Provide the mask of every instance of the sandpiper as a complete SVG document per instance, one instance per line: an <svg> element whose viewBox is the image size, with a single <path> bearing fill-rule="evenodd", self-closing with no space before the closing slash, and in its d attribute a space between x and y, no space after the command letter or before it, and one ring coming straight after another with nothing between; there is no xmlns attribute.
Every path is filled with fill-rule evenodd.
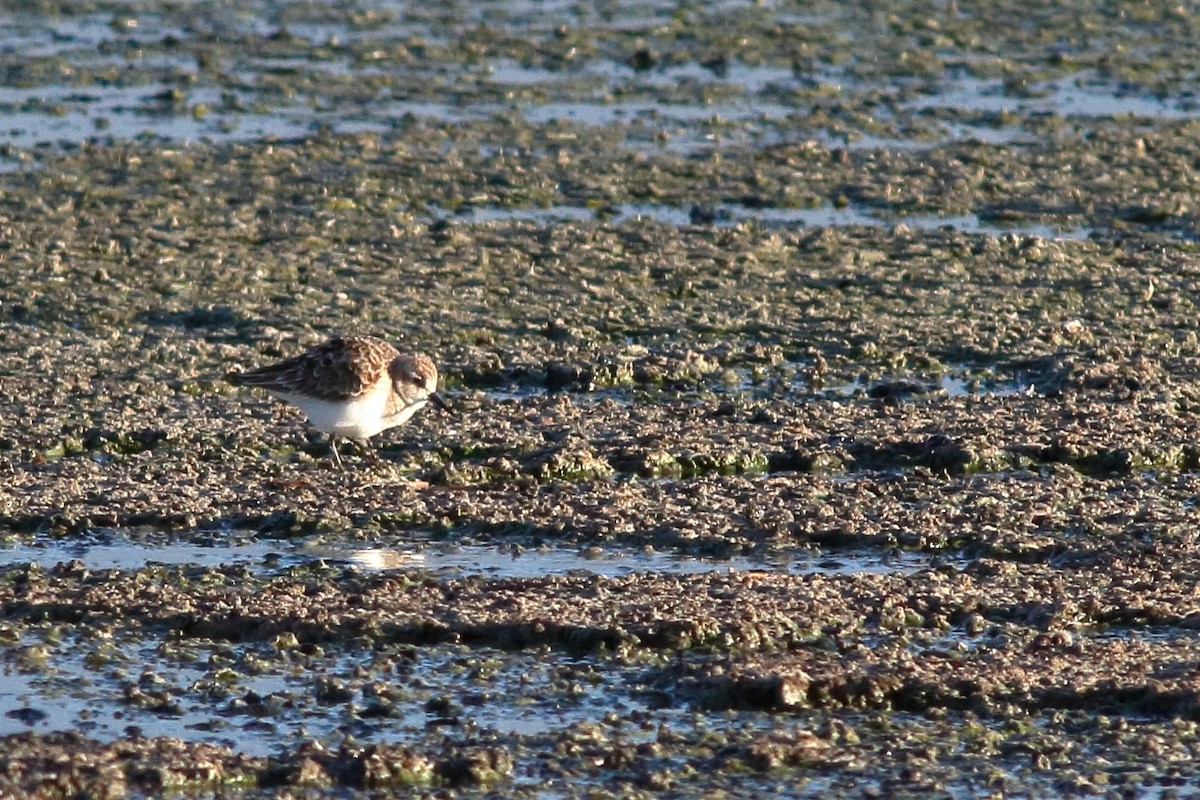
<svg viewBox="0 0 1200 800"><path fill-rule="evenodd" d="M227 379L235 385L261 388L304 412L313 426L330 435L330 448L338 468L343 466L336 447L337 436L362 442L381 431L404 423L429 402L447 410L446 403L436 394L438 374L434 361L424 354L402 354L384 340L368 336L335 337L299 355L255 370L229 373Z"/></svg>

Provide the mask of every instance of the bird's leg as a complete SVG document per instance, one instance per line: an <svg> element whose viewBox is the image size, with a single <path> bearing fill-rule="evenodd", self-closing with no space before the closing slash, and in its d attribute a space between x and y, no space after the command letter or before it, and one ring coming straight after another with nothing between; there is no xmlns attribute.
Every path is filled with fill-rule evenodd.
<svg viewBox="0 0 1200 800"><path fill-rule="evenodd" d="M344 470L344 466L337 449L336 444L336 436L330 433L329 444L333 459L338 469Z"/></svg>

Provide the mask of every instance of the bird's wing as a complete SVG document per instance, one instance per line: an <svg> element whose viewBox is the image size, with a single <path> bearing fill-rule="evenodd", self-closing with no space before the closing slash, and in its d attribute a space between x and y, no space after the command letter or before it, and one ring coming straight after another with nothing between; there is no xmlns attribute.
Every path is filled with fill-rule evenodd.
<svg viewBox="0 0 1200 800"><path fill-rule="evenodd" d="M231 374L228 378L237 385L253 386L276 392L333 401L353 399L372 389L387 372L388 364L399 354L392 346L374 337L339 337L330 340L298 356L251 371Z"/></svg>

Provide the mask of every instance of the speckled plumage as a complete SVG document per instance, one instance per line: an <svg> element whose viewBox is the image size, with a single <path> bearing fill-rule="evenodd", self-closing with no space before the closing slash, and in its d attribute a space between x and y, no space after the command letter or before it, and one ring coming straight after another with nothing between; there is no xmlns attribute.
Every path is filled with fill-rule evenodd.
<svg viewBox="0 0 1200 800"><path fill-rule="evenodd" d="M406 422L428 402L444 405L436 394L438 375L435 363L423 354L401 354L391 345L375 337L350 336L334 338L299 355L255 370L229 373L228 378L235 385L261 388L302 410L314 427L331 435L331 447L336 463L342 464L333 441L336 436L364 441L383 430Z"/></svg>

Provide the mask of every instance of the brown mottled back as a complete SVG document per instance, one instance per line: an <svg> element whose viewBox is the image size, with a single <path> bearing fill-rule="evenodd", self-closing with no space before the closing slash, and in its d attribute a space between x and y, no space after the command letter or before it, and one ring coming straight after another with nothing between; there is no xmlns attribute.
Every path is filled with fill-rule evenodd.
<svg viewBox="0 0 1200 800"><path fill-rule="evenodd" d="M393 346L375 337L363 336L351 336L334 338L299 355L255 370L229 374L228 378L233 384L257 387L278 393L304 396L320 400L337 401L354 399L375 387L381 379L389 378L388 367L400 354Z"/></svg>

